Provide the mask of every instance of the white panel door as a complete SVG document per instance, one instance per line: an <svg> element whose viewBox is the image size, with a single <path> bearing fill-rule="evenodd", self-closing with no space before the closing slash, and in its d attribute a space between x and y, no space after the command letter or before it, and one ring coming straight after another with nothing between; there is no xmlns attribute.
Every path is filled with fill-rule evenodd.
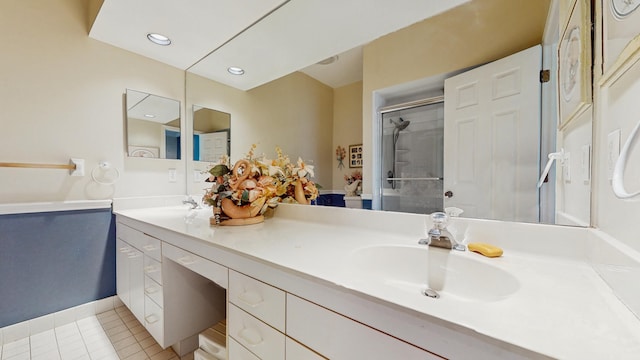
<svg viewBox="0 0 640 360"><path fill-rule="evenodd" d="M200 161L214 162L218 162L221 156L227 153L227 131L222 131L220 132L199 134L200 142Z"/></svg>
<svg viewBox="0 0 640 360"><path fill-rule="evenodd" d="M478 218L533 222L538 222L538 195L537 186L540 128L540 91L539 72L541 68L541 46L536 46L510 56L482 66L445 80L444 149L444 207L454 206L464 210L462 216Z"/></svg>

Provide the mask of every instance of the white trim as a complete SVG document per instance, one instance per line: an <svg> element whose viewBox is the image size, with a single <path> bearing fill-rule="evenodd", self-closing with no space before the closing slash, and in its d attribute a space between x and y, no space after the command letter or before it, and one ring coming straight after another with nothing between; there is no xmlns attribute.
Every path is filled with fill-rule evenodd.
<svg viewBox="0 0 640 360"><path fill-rule="evenodd" d="M76 201L44 202L22 203L4 204L0 204L0 215L13 214L32 213L79 210L102 209L110 209L112 204L112 200L78 200Z"/></svg>
<svg viewBox="0 0 640 360"><path fill-rule="evenodd" d="M344 195L347 193L343 190L320 190L319 193L321 195L328 195L335 194L340 195Z"/></svg>
<svg viewBox="0 0 640 360"><path fill-rule="evenodd" d="M19 340L46 331L86 318L115 309L123 304L117 295L115 295L83 304L28 320L15 324L0 328L0 350L4 344Z"/></svg>

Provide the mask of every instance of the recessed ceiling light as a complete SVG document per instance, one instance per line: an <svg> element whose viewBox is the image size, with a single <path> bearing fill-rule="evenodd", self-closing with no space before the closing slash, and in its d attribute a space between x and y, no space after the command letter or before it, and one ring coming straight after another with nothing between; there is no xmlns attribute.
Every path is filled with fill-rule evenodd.
<svg viewBox="0 0 640 360"><path fill-rule="evenodd" d="M148 33L147 36L148 40L156 44L164 46L167 46L171 44L171 40L167 37L163 35L156 33Z"/></svg>
<svg viewBox="0 0 640 360"><path fill-rule="evenodd" d="M155 118L155 115L151 114L145 114L144 116L148 118Z"/></svg>
<svg viewBox="0 0 640 360"><path fill-rule="evenodd" d="M241 68L232 66L227 69L229 73L233 74L234 75L242 75L246 72Z"/></svg>
<svg viewBox="0 0 640 360"><path fill-rule="evenodd" d="M333 63L337 61L338 60L338 56L336 55L331 57L330 57L321 61L317 62L318 65L328 65Z"/></svg>

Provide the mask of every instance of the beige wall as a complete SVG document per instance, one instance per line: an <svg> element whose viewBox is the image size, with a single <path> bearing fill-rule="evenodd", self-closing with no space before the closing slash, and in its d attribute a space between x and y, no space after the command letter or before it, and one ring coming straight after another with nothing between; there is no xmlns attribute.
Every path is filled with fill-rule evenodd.
<svg viewBox="0 0 640 360"><path fill-rule="evenodd" d="M338 161L336 160L335 151L338 146L343 146L348 152L348 145L362 144L362 82L355 83L334 89L334 95L333 114L334 118L333 135L333 147L332 151L333 157L332 165L333 181L326 189L339 190L343 191L346 184L344 180L344 175L351 174L355 169L349 169L348 157L343 160L344 168L338 169Z"/></svg>
<svg viewBox="0 0 640 360"><path fill-rule="evenodd" d="M100 186L90 181L90 176L72 177L64 170L48 170L0 168L0 203L39 201L50 201L107 198L120 196L184 194L184 162L173 160L125 159L123 137L123 93L129 88L181 100L184 94L184 72L169 66L88 38L88 2L83 0L35 0L27 1L9 0L0 2L0 30L5 36L0 63L0 105L3 130L0 134L0 162L67 163L71 157L84 158L89 172L99 161L106 160L119 168L122 174L120 181L114 186ZM177 168L179 182L168 183L167 168Z"/></svg>
<svg viewBox="0 0 640 360"><path fill-rule="evenodd" d="M294 73L246 92L188 73L187 78L187 105L189 110L193 104L231 113L231 157L232 162L245 156L254 142L258 145L257 154L265 153L269 157L276 157L275 147L280 146L285 154L289 155L292 161L297 161L298 155L315 166L316 175L314 180L326 188L331 186L332 178L332 160L333 92L331 88L302 73ZM200 194L204 184L195 181L192 170L206 170L209 164L200 162L189 162L188 180L189 194ZM187 149L187 157L192 159L192 149ZM190 109L187 115L190 123Z"/></svg>
<svg viewBox="0 0 640 360"><path fill-rule="evenodd" d="M123 94L127 88L179 100L185 126L185 115L189 115L192 103L232 113L232 155L234 159L244 155L253 143L259 144L258 151L275 157L275 146L279 145L295 161L298 156L315 164L318 183L332 185L332 164L333 90L302 73L296 73L247 92L243 92L208 80L196 80L189 74L188 85L200 90L189 93L188 109L185 105L185 71L121 50L88 37L89 24L98 3L79 0L35 0L31 1L4 1L0 3L0 28L8 36L0 62L2 71L0 94L4 130L0 135L0 162L57 163L66 164L71 157L85 158L88 173L102 160L109 161L120 170L121 179L113 186L97 185L88 176L71 178L66 170L51 170L0 168L0 203L75 200L135 196L185 194L185 180L189 174L189 191L193 190L193 172L185 173L187 163L183 160L158 160L125 157ZM168 182L169 168L176 169L178 182ZM183 141L182 153L192 158L192 149L186 149Z"/></svg>
<svg viewBox="0 0 640 360"><path fill-rule="evenodd" d="M475 0L454 9L383 37L365 46L363 52L363 151L365 156L364 169L365 178L363 192L371 194L372 164L372 126L375 112L372 96L374 91L415 80L427 78L495 60L506 56L540 43L550 0L535 1L523 0Z"/></svg>

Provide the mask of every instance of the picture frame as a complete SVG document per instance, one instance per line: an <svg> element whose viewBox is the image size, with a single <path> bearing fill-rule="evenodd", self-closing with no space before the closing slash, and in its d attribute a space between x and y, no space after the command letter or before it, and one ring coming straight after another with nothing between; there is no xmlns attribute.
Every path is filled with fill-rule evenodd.
<svg viewBox="0 0 640 360"><path fill-rule="evenodd" d="M563 29L558 48L558 83L559 129L565 128L571 121L579 116L591 103L592 86L591 71L591 2L587 0L577 0L574 4L567 21Z"/></svg>
<svg viewBox="0 0 640 360"><path fill-rule="evenodd" d="M613 73L617 72L628 59L640 46L640 42L637 38L640 33L640 1L635 0L628 4L622 0L602 0L601 4L603 16L602 17L603 38L602 47L602 63L603 79L608 79Z"/></svg>
<svg viewBox="0 0 640 360"><path fill-rule="evenodd" d="M128 156L131 157L154 158L159 158L160 151L158 147L139 146L130 145L128 148Z"/></svg>
<svg viewBox="0 0 640 360"><path fill-rule="evenodd" d="M358 144L354 145L349 145L347 154L349 161L349 168L361 168L363 164L362 144Z"/></svg>

